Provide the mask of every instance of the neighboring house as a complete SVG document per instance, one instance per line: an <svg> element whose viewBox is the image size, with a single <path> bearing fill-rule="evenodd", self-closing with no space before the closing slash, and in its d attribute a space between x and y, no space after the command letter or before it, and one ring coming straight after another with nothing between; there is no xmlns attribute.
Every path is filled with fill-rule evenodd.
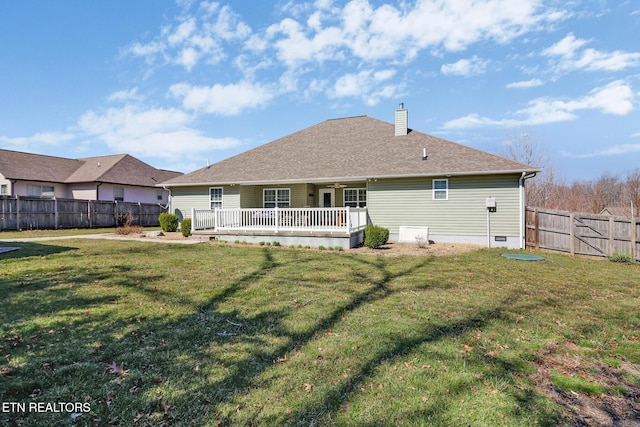
<svg viewBox="0 0 640 427"><path fill-rule="evenodd" d="M208 232L221 239L237 239L250 241L273 240L293 245L301 240L283 239L290 236L314 237L345 233L351 235L361 232L363 210L369 223L389 228L391 239L409 241L426 238L436 242L463 242L524 248L524 181L540 169L413 130L408 128L407 109L396 110L395 125L365 116L328 120L235 156L163 183L172 192L170 210L182 218L197 216L192 222L193 232ZM495 212L488 213L488 197L495 203ZM360 240L351 239L348 244L352 246Z"/></svg>
<svg viewBox="0 0 640 427"><path fill-rule="evenodd" d="M127 154L102 156L79 159L72 159L41 155L0 149L0 196L33 196L38 197L131 202L167 204L169 191L159 188L155 185L178 176L182 173L157 169Z"/></svg>
<svg viewBox="0 0 640 427"><path fill-rule="evenodd" d="M635 216L631 205L627 206L608 206L602 209L599 214L602 215L613 216L628 217Z"/></svg>

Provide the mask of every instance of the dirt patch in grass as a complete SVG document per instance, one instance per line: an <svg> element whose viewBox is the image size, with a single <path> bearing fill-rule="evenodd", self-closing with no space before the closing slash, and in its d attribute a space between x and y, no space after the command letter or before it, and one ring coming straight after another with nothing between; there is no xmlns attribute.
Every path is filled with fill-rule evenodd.
<svg viewBox="0 0 640 427"><path fill-rule="evenodd" d="M571 420L572 425L578 427L614 426L623 427L640 427L640 367L622 359L615 368L600 362L593 362L580 355L580 348L570 342L561 345L555 342L549 342L550 346L538 352L536 365L537 371L532 377L539 391L550 398L566 411L566 417ZM560 388L553 384L552 379L554 375L578 378L587 382L604 386L608 393L594 395Z"/></svg>
<svg viewBox="0 0 640 427"><path fill-rule="evenodd" d="M455 255L480 249L484 246L470 244L452 243L433 243L427 246L421 247L416 244L404 243L400 243L391 241L377 249L372 249L364 246L347 250L350 252L357 253L363 253L387 256L428 256Z"/></svg>

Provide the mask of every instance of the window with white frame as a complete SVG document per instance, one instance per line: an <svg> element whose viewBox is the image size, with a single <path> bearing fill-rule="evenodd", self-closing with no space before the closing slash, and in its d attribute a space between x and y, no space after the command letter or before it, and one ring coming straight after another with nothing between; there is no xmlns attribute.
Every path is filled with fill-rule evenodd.
<svg viewBox="0 0 640 427"><path fill-rule="evenodd" d="M212 187L209 189L210 197L210 209L214 209L219 208L220 210L223 206L223 188L221 187Z"/></svg>
<svg viewBox="0 0 640 427"><path fill-rule="evenodd" d="M366 188L345 188L343 193L344 199L344 206L355 207L366 207Z"/></svg>
<svg viewBox="0 0 640 427"><path fill-rule="evenodd" d="M163 199L163 191L161 190L157 190L156 195L158 201L162 201Z"/></svg>
<svg viewBox="0 0 640 427"><path fill-rule="evenodd" d="M7 184L3 184L1 185L0 186L0 195L4 195L8 194L8 188Z"/></svg>
<svg viewBox="0 0 640 427"><path fill-rule="evenodd" d="M448 179L433 179L432 182L433 196L433 200L448 200Z"/></svg>
<svg viewBox="0 0 640 427"><path fill-rule="evenodd" d="M29 196L42 197L46 197L53 198L55 195L53 186L30 185L27 185L27 195Z"/></svg>
<svg viewBox="0 0 640 427"><path fill-rule="evenodd" d="M263 190L263 208L275 208L276 206L281 208L285 207L289 207L291 205L290 198L290 189L286 188L269 188Z"/></svg>
<svg viewBox="0 0 640 427"><path fill-rule="evenodd" d="M114 187L113 190L114 201L123 202L124 200L124 188L120 187Z"/></svg>

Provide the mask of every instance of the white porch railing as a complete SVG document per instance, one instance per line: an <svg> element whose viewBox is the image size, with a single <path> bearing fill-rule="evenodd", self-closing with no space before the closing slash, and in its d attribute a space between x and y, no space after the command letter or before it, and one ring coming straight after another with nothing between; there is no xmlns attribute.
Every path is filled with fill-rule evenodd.
<svg viewBox="0 0 640 427"><path fill-rule="evenodd" d="M218 231L239 231L246 232L250 231L263 232L322 232L350 234L365 228L367 224L367 208L338 207L340 208L267 208L202 210L192 209L192 232L207 230Z"/></svg>

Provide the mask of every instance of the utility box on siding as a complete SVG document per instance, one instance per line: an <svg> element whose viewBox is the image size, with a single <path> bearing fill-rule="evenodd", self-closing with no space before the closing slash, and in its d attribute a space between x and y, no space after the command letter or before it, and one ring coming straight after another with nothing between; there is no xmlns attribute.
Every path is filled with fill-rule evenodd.
<svg viewBox="0 0 640 427"><path fill-rule="evenodd" d="M399 235L398 242L400 243L429 244L429 227L423 226L399 226Z"/></svg>

